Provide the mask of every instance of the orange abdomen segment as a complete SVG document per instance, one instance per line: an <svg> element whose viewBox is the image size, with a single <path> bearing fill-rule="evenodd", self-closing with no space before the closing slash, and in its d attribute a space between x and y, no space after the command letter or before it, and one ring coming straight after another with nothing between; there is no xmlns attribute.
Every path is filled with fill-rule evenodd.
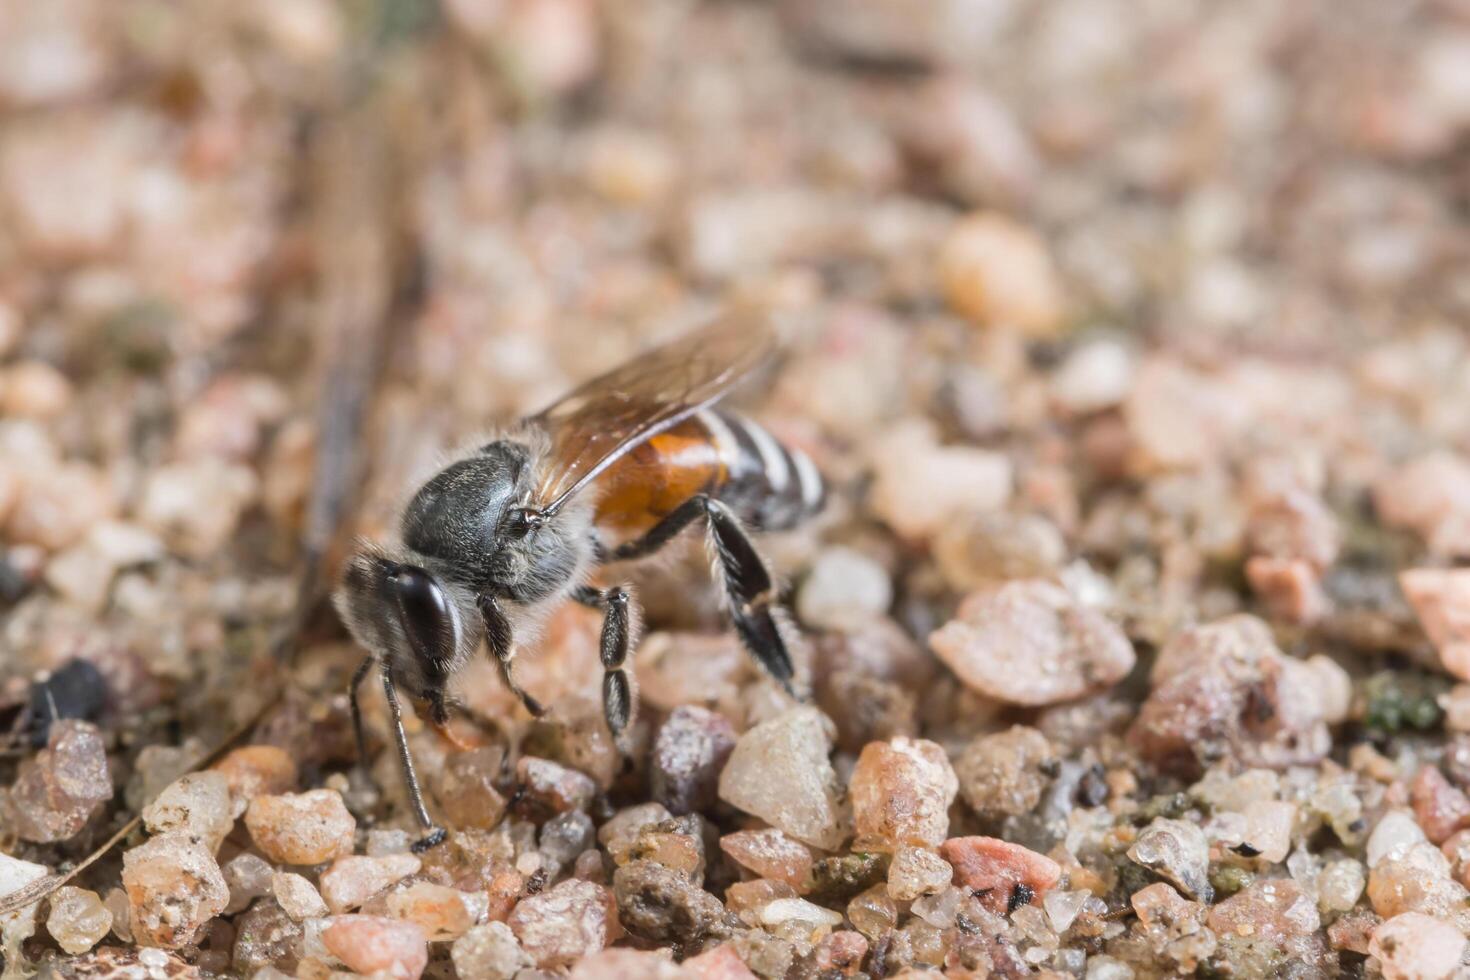
<svg viewBox="0 0 1470 980"><path fill-rule="evenodd" d="M728 478L729 471L720 446L698 416L694 416L634 448L605 471L596 481L602 491L596 510L596 524L619 538L637 536L651 529L661 519L699 492L716 493Z"/></svg>

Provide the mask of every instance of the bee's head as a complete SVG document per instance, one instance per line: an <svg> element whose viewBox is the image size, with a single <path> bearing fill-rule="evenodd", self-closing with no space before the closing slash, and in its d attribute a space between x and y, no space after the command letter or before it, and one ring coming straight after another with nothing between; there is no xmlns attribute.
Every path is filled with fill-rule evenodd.
<svg viewBox="0 0 1470 980"><path fill-rule="evenodd" d="M333 601L352 635L363 646L407 671L414 665L426 676L447 675L462 653L478 643L472 599L464 590L439 578L420 565L394 559L376 550L364 549L350 559Z"/></svg>

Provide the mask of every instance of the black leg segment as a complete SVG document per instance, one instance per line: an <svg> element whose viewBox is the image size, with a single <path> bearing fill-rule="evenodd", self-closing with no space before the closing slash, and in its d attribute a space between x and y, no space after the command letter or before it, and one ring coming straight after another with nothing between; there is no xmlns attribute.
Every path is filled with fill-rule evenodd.
<svg viewBox="0 0 1470 980"><path fill-rule="evenodd" d="M412 807L419 822L426 832L425 836L411 846L419 854L445 840L446 832L433 824L426 808L402 722L402 716L396 688L388 665L384 663L382 667L382 679L386 698L390 709L395 739Z"/></svg>
<svg viewBox="0 0 1470 980"><path fill-rule="evenodd" d="M633 630L630 592L622 585L603 591L587 586L580 586L571 594L579 603L605 611L600 641L600 658L605 672L603 686L604 709L608 725L615 738L620 736L631 722L635 708L632 686L624 666L631 647Z"/></svg>
<svg viewBox="0 0 1470 980"><path fill-rule="evenodd" d="M693 497L668 514L642 537L624 544L612 550L606 558L607 562L630 560L648 556L656 551L696 520L706 516L706 503L709 498L702 494Z"/></svg>
<svg viewBox="0 0 1470 980"><path fill-rule="evenodd" d="M349 699L357 751L358 766L367 771L367 745L360 704L360 690L361 684L375 663L375 657L369 656L364 658L355 670L350 683Z"/></svg>
<svg viewBox="0 0 1470 980"><path fill-rule="evenodd" d="M513 667L514 643L510 624L493 595L483 594L479 597L478 604L484 624L487 644L500 669L502 677L508 688L518 697L533 716L540 717L545 710L538 700L520 687L514 677Z"/></svg>
<svg viewBox="0 0 1470 980"><path fill-rule="evenodd" d="M707 499L706 507L712 544L724 579L732 621L743 642L758 662L793 698L797 697L793 684L794 665L776 617L776 587L764 560L732 511L720 501Z"/></svg>
<svg viewBox="0 0 1470 980"><path fill-rule="evenodd" d="M611 551L608 560L619 561L643 557L656 551L694 521L701 518L706 521L733 624L743 643L760 665L794 697L794 666L778 621L775 585L764 560L735 514L727 505L702 493L691 498L668 515L646 534Z"/></svg>

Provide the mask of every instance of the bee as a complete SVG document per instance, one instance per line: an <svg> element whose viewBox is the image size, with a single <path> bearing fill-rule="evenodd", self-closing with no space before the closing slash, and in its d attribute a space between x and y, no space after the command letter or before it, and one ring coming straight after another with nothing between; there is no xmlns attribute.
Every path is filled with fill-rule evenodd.
<svg viewBox="0 0 1470 980"><path fill-rule="evenodd" d="M351 704L360 758L366 758L358 694L363 680L376 669L386 694L398 753L414 814L426 833L414 846L423 851L445 839L425 807L401 720L400 690L426 708L428 722L443 732L449 718L448 683L484 644L506 683L534 716L543 709L515 680L516 637L529 635L554 604L570 599L601 611L602 694L607 725L619 742L636 709L626 665L637 620L628 586L595 587L590 580L598 567L650 557L691 525L702 526L732 625L749 654L790 694L795 695L789 623L779 605L775 581L749 531L788 529L821 511L825 484L808 455L783 445L755 422L714 406L730 389L768 363L776 349L774 332L765 321L725 317L643 354L583 385L505 433L458 456L420 487L402 511L396 542L364 545L348 562L333 600L352 637L369 652L351 678Z"/></svg>

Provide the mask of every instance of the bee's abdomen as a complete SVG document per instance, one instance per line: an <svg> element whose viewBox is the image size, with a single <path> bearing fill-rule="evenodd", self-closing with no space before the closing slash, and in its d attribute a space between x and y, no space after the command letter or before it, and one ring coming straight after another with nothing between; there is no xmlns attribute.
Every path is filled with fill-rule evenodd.
<svg viewBox="0 0 1470 980"><path fill-rule="evenodd" d="M825 499L825 485L807 454L784 446L757 423L733 414L705 409L634 448L610 467L599 480L602 490L596 510L596 523L616 540L626 540L647 532L689 499L704 492L723 501L755 529L787 530L821 509Z"/></svg>
<svg viewBox="0 0 1470 980"><path fill-rule="evenodd" d="M791 528L820 511L825 501L825 483L807 453L784 445L758 423L739 415L722 411L704 410L694 417L708 433L724 464L723 479L714 494L733 508L748 523L758 529L777 531Z"/></svg>

